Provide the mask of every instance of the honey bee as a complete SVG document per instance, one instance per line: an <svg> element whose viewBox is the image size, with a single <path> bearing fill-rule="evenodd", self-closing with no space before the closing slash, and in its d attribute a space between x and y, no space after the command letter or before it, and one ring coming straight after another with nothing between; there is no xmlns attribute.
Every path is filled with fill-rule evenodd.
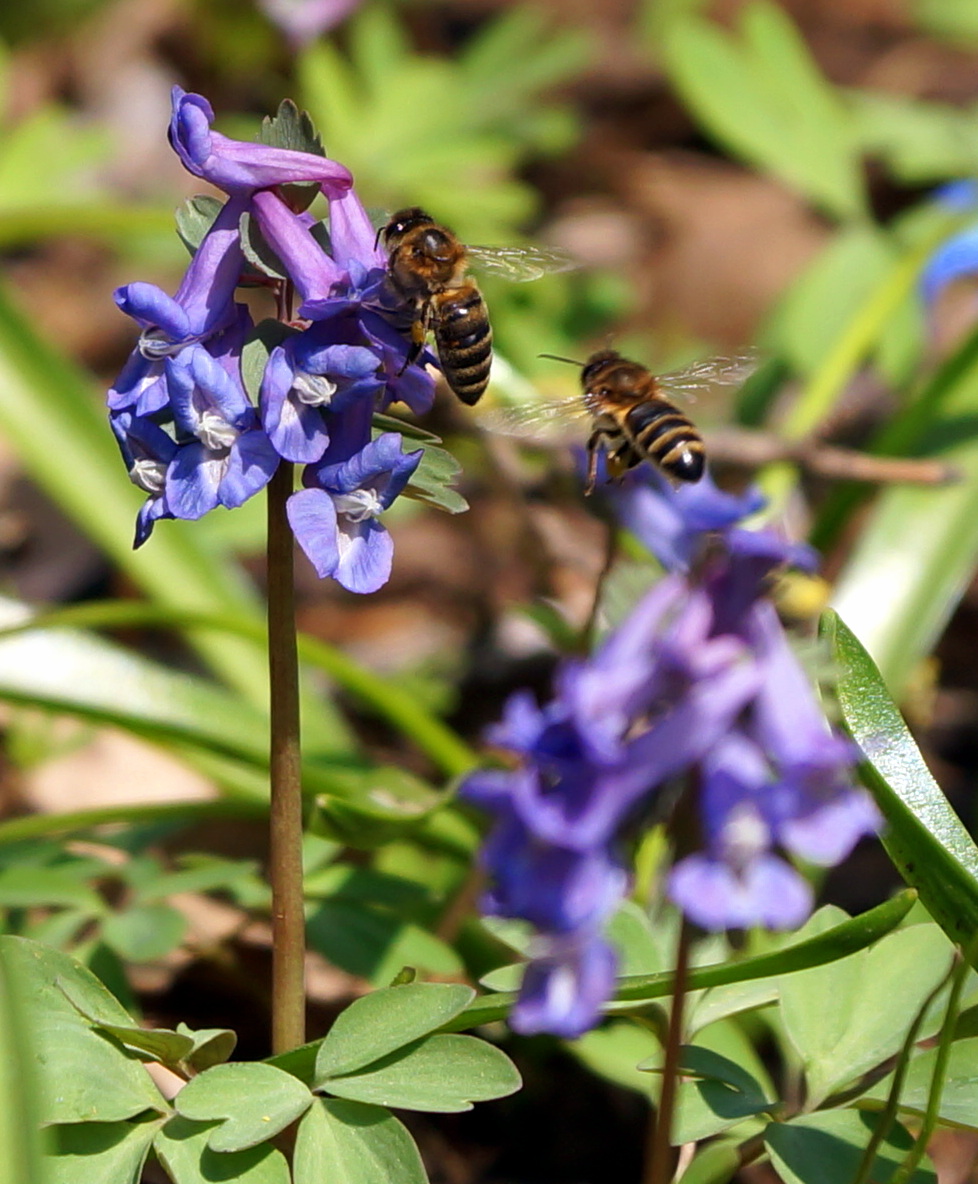
<svg viewBox="0 0 978 1184"><path fill-rule="evenodd" d="M420 357L428 330L432 330L446 383L461 401L471 406L479 400L488 384L492 359L492 331L486 303L476 282L467 273L471 264L514 280L533 280L549 272L567 270L574 262L560 252L536 248L485 248L464 245L454 234L416 206L398 211L377 233L388 252L388 278L397 295L412 305L415 314L411 326L412 347L404 368Z"/></svg>
<svg viewBox="0 0 978 1184"><path fill-rule="evenodd" d="M643 462L649 462L675 484L696 483L706 471L706 449L701 434L691 420L667 397L674 392L690 392L741 382L757 364L753 352L709 359L671 373L656 375L641 364L625 358L610 349L595 352L583 363L547 354L541 356L581 366L582 397L508 409L487 418L489 427L514 435L540 435L539 428L555 420L582 414L590 419L590 433L586 445L588 461L585 494L594 492L599 456L604 451L609 479L616 480Z"/></svg>

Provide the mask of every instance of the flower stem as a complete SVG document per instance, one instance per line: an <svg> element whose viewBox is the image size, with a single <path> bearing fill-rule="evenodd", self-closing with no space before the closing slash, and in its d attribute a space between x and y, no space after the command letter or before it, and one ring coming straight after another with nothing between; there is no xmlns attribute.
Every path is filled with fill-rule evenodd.
<svg viewBox="0 0 978 1184"><path fill-rule="evenodd" d="M650 1153L643 1179L646 1184L667 1184L674 1172L675 1158L671 1140L673 1122L679 1078L679 1066L683 1032L685 998L689 968L690 936L689 924L683 918L678 939L672 1000L662 1073L662 1086L651 1139Z"/></svg>
<svg viewBox="0 0 978 1184"><path fill-rule="evenodd" d="M303 823L302 808L298 668L294 608L293 539L285 508L293 486L293 465L282 462L268 486L268 634L270 694L270 837L269 876L272 892L273 959L272 980L272 1052L281 1053L305 1042L305 1004L304 981L305 929L303 902L302 852Z"/></svg>

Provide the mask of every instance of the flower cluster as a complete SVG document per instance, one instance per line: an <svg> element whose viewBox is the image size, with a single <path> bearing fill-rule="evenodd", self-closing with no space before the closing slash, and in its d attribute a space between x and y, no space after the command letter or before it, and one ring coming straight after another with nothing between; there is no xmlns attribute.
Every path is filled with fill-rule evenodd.
<svg viewBox="0 0 978 1184"><path fill-rule="evenodd" d="M132 481L148 495L137 520L135 546L144 543L159 518L197 519L216 507L236 508L267 484L281 460L303 464L302 490L292 496L287 510L297 540L321 576L331 576L353 592L370 592L390 576L392 542L376 517L403 491L423 453L402 453L400 434L387 432L372 440L372 413L399 399L418 412L429 409L435 384L423 366L432 359L427 353L417 365L406 365L410 343L391 303L383 255L377 250L373 228L342 165L316 153L230 139L210 129L213 114L207 100L174 87L170 141L185 167L229 196L198 247L184 279L173 298L150 283L134 282L116 291L116 304L141 327L139 342L108 396L110 421ZM242 232L255 227L300 300L298 318L267 359L256 408L244 387L241 352L255 330L247 308L233 299L246 265ZM329 251L322 248L312 216L292 208L282 186L317 185L329 204Z"/></svg>
<svg viewBox="0 0 978 1184"><path fill-rule="evenodd" d="M658 535L676 568L655 586L589 660L566 663L557 674L555 699L542 709L525 693L514 695L489 740L519 755L516 769L479 771L468 779L462 793L497 819L482 856L493 882L485 906L490 914L527 919L539 932L512 1021L517 1030L574 1037L591 1027L614 986L615 956L601 932L628 887L621 852L623 828L639 814L688 815L664 789L677 785L694 805L700 841L679 837L667 892L693 921L711 930L760 924L781 929L799 925L812 908L809 885L780 852L826 866L839 861L878 820L872 802L852 785L853 746L831 732L766 594L768 576L780 563L808 559L772 534L735 529L736 504L708 479L675 492L664 483L622 493L634 527ZM719 530L692 567L691 538Z"/></svg>

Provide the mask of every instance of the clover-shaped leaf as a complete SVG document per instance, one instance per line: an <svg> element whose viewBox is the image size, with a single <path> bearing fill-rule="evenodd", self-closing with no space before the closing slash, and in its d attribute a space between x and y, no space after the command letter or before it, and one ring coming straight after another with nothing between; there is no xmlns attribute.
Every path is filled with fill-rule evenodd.
<svg viewBox="0 0 978 1184"><path fill-rule="evenodd" d="M294 1077L270 1065L259 1063L232 1063L215 1066L194 1079L176 1096L175 1105L178 1114L188 1119L203 1122L221 1120L221 1125L213 1129L206 1142L213 1151L237 1151L256 1146L275 1135L304 1113L314 1099L308 1088Z"/></svg>

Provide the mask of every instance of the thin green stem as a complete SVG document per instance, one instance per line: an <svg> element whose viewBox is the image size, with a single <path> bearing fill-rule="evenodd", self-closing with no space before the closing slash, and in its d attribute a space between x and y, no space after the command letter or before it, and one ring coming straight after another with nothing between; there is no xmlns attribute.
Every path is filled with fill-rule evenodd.
<svg viewBox="0 0 978 1184"><path fill-rule="evenodd" d="M889 1133L896 1119L903 1087L910 1064L914 1048L918 1040L922 1026L927 1014L956 970L953 963L948 972L922 1003L904 1041L894 1073L886 1103L867 1146L852 1184L867 1184L874 1166L877 1152Z"/></svg>
<svg viewBox="0 0 978 1184"><path fill-rule="evenodd" d="M270 839L269 876L272 892L273 965L272 977L272 1051L279 1054L302 1044L305 1039L305 997L304 986L305 930L302 861L303 813L301 768L298 663L295 627L293 539L285 508L293 486L293 465L282 462L268 486L268 631L270 699Z"/></svg>
<svg viewBox="0 0 978 1184"><path fill-rule="evenodd" d="M891 1184L907 1184L920 1162L936 1127L947 1074L947 1067L953 1044L955 1022L958 1014L962 991L969 976L971 957L965 957L960 950L956 953L957 963L954 969L944 1022L939 1039L926 1109L913 1146L891 1178ZM975 948L973 942L967 953L973 957Z"/></svg>
<svg viewBox="0 0 978 1184"><path fill-rule="evenodd" d="M643 1178L646 1184L668 1184L675 1170L675 1154L672 1143L672 1129L679 1082L679 1071L684 1024L684 1010L689 968L689 959L691 940L690 927L683 918L677 944L674 986L662 1073L662 1087L655 1117L650 1156Z"/></svg>

